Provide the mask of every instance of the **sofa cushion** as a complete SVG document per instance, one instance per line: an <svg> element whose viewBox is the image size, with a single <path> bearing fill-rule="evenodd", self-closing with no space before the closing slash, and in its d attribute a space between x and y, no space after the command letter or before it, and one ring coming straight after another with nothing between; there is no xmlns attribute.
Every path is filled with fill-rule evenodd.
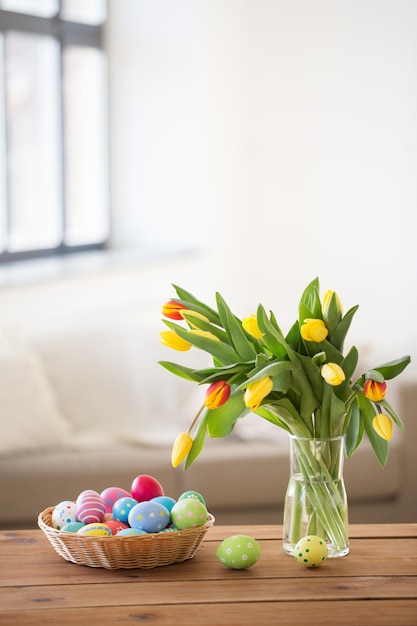
<svg viewBox="0 0 417 626"><path fill-rule="evenodd" d="M25 336L40 357L56 394L61 409L76 432L86 431L112 435L115 439L143 443L172 444L186 417L179 411L192 387L188 381L177 380L156 362L167 357L166 348L159 343L157 321L143 319L137 311L119 310L108 314L61 317L53 321L43 330L39 329Z"/></svg>
<svg viewBox="0 0 417 626"><path fill-rule="evenodd" d="M0 329L0 404L2 415L2 426L0 440L0 455L11 454L19 451L44 449L63 444L69 435L71 430L69 424L59 409L55 396L41 363L32 350L16 334Z"/></svg>

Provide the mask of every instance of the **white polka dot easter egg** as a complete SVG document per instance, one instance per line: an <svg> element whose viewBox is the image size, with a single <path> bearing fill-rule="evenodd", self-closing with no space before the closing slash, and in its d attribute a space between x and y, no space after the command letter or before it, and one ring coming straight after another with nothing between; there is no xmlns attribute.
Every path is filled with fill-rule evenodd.
<svg viewBox="0 0 417 626"><path fill-rule="evenodd" d="M201 526L206 523L208 516L207 508L200 500L193 498L184 498L186 499L178 500L171 510L171 518L174 525L180 530Z"/></svg>
<svg viewBox="0 0 417 626"><path fill-rule="evenodd" d="M234 569L246 569L254 565L259 559L261 554L260 547L257 541L251 537L246 535L235 535L227 538L221 542L217 549L216 554L217 557L220 562L227 567Z"/></svg>
<svg viewBox="0 0 417 626"><path fill-rule="evenodd" d="M60 530L64 526L71 523L76 521L76 505L74 502L66 500L68 501L63 501L55 506L52 513L52 518L51 520L53 528Z"/></svg>
<svg viewBox="0 0 417 626"><path fill-rule="evenodd" d="M206 507L206 503L204 497L198 492L191 490L189 490L185 492L177 499L180 500L189 498L193 498L198 500L204 504Z"/></svg>
<svg viewBox="0 0 417 626"><path fill-rule="evenodd" d="M294 556L297 562L307 567L317 567L327 559L328 551L325 541L321 537L314 535L307 535L298 541L294 550Z"/></svg>

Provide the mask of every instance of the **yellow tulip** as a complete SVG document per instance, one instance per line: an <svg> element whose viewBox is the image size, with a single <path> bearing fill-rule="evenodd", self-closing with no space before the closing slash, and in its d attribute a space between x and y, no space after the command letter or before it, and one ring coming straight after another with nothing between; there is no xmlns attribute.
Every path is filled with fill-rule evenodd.
<svg viewBox="0 0 417 626"><path fill-rule="evenodd" d="M327 313L334 292L331 290L327 290L329 291L326 291L323 297L322 310L323 316L325 317ZM339 297L336 292L336 294L335 295L339 310L342 315L343 313L343 308Z"/></svg>
<svg viewBox="0 0 417 626"><path fill-rule="evenodd" d="M384 440L388 441L392 438L393 434L393 424L391 418L387 415L382 413L376 415L373 420L372 424L374 429L379 436Z"/></svg>
<svg viewBox="0 0 417 626"><path fill-rule="evenodd" d="M272 378L268 376L259 380L248 385L245 391L244 396L244 401L245 405L253 411L257 409L261 404L264 398L272 391L273 387L273 383Z"/></svg>
<svg viewBox="0 0 417 626"><path fill-rule="evenodd" d="M187 331L191 334L197 335L203 337L205 337L212 340L219 341L221 340L216 336L208 331L204 331L199 329L191 329L193 330Z"/></svg>
<svg viewBox="0 0 417 626"><path fill-rule="evenodd" d="M186 319L189 324L192 328L198 328L192 321L192 317L194 317L200 319L204 321L209 322L208 318L206 317L202 314L191 310L185 309L184 309L180 312L183 314L188 314L189 318L185 317L184 319Z"/></svg>
<svg viewBox="0 0 417 626"><path fill-rule="evenodd" d="M180 351L188 351L191 347L191 343L178 336L173 330L168 330L160 332L160 342L165 345L173 349Z"/></svg>
<svg viewBox="0 0 417 626"><path fill-rule="evenodd" d="M181 432L177 437L174 443L172 451L171 459L172 465L175 469L187 456L191 449L193 442L191 435L187 432Z"/></svg>
<svg viewBox="0 0 417 626"><path fill-rule="evenodd" d="M321 371L321 375L327 383L333 386L337 386L345 381L345 374L342 368L338 364L334 363L327 363L322 366Z"/></svg>
<svg viewBox="0 0 417 626"><path fill-rule="evenodd" d="M242 325L245 331L252 336L258 339L262 339L263 334L260 330L257 322L257 318L255 314L251 314L251 315L242 319Z"/></svg>
<svg viewBox="0 0 417 626"><path fill-rule="evenodd" d="M306 341L313 341L318 343L322 342L326 338L328 334L328 330L326 325L323 320L312 318L306 318L303 323L300 330L302 338Z"/></svg>

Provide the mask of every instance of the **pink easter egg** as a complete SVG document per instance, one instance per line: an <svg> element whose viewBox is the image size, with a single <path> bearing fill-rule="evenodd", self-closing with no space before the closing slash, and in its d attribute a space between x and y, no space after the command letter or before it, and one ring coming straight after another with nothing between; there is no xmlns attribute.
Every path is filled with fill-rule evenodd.
<svg viewBox="0 0 417 626"><path fill-rule="evenodd" d="M106 507L103 499L95 490L85 490L79 494L76 503L76 519L86 524L102 522L103 519L106 512Z"/></svg>
<svg viewBox="0 0 417 626"><path fill-rule="evenodd" d="M131 494L123 488L115 487L108 487L102 491L100 495L103 499L105 503L106 508L106 512L108 513L112 512L113 506L115 502L119 499L123 497L131 497Z"/></svg>

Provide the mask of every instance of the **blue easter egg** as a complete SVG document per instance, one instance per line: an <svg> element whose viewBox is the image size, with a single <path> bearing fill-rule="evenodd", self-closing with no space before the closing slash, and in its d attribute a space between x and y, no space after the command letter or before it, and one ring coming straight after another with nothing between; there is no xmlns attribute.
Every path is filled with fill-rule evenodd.
<svg viewBox="0 0 417 626"><path fill-rule="evenodd" d="M133 528L139 528L149 533L154 533L158 532L167 526L170 522L170 513L165 506L157 502L152 501L144 501L137 504L130 511L128 518L129 525Z"/></svg>

